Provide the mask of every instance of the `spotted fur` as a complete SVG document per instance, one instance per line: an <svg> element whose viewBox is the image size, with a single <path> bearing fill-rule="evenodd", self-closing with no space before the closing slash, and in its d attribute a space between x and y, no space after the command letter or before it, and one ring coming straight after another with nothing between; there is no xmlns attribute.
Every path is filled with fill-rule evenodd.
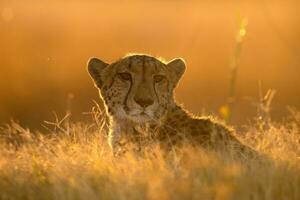
<svg viewBox="0 0 300 200"><path fill-rule="evenodd" d="M109 140L109 144L114 151L118 151L121 145L120 144L123 139L136 142L142 144L143 139L150 138L159 141L163 146L168 148L175 145L180 145L184 141L189 141L190 143L204 147L211 147L216 148L220 146L225 146L229 143L240 149L252 151L250 148L244 145L233 135L233 131L225 125L209 117L195 117L190 114L175 102L174 95L174 90L185 70L185 62L179 58L166 62L151 56L145 55L130 55L122 58L111 64L108 64L96 58L90 59L88 63L88 70L96 86L99 90L100 96L104 101L106 110L110 120Z"/></svg>

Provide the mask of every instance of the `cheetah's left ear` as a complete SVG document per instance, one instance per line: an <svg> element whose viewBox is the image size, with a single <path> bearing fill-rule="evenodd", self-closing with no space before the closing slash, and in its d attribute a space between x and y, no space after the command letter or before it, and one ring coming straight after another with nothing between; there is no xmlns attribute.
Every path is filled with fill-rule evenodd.
<svg viewBox="0 0 300 200"><path fill-rule="evenodd" d="M174 85L175 88L177 84L181 77L184 73L186 68L185 61L181 58L177 58L172 60L167 64L167 66L172 73L173 80L175 84Z"/></svg>
<svg viewBox="0 0 300 200"><path fill-rule="evenodd" d="M108 66L108 64L96 58L90 58L88 62L88 71L90 75L94 81L95 85L100 89L102 86L103 82L102 77L102 73L104 69Z"/></svg>

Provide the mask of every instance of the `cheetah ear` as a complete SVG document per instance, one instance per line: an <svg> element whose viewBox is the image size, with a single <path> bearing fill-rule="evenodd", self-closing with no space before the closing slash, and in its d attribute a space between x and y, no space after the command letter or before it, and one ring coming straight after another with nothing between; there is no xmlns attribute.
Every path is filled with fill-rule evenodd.
<svg viewBox="0 0 300 200"><path fill-rule="evenodd" d="M108 65L108 64L96 58L90 58L88 62L88 71L90 75L94 81L96 86L99 88L101 88L103 81L101 77L102 77L101 75L103 71Z"/></svg>
<svg viewBox="0 0 300 200"><path fill-rule="evenodd" d="M180 79L184 73L186 68L185 61L181 58L177 58L172 60L167 64L167 66L172 73L172 78L175 84L174 83L174 87L175 87Z"/></svg>

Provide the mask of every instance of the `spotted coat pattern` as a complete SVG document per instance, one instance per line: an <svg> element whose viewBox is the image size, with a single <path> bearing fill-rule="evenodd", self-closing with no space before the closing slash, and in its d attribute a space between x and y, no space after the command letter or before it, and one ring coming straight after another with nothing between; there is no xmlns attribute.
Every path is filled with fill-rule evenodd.
<svg viewBox="0 0 300 200"><path fill-rule="evenodd" d="M210 117L196 117L189 113L176 103L174 96L174 90L185 70L185 62L181 59L175 59L169 62L165 62L152 56L135 54L123 57L110 65L96 58L92 58L88 63L88 70L96 86L99 90L100 96L104 102L107 114L110 120L109 143L114 152L119 151L122 146L122 141L128 141L136 143L140 146L143 146L143 141L148 141L149 139L160 142L161 146L168 149L175 146L179 146L185 141L195 145L210 148L226 147L229 143L241 150L254 151L250 148L243 144L234 136L233 132L230 128Z"/></svg>

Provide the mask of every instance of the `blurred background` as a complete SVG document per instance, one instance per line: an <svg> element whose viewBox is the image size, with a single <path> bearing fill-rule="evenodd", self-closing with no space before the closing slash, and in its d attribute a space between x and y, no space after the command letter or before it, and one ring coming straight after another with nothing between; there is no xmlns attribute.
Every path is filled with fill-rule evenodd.
<svg viewBox="0 0 300 200"><path fill-rule="evenodd" d="M300 0L275 1L267 0L185 1L176 0L172 1L144 0L111 1L81 0L66 1L44 0L0 0L0 124L5 123L12 119L18 120L25 126L38 129L43 121L53 119L53 110L61 116L70 108L73 120L91 120L83 112L89 111L94 104L93 100L99 100L98 95L86 70L86 64L89 57L96 56L109 63L130 52L140 52L171 59L179 56L186 60L187 70L176 92L177 100L194 113L209 113L218 114L220 108L226 103L229 92L230 65L237 47L237 34L240 28L241 19L247 20L246 34L243 39L239 58L236 83L236 102L231 124L235 125L244 124L257 113L254 104L258 99L259 84L260 80L263 92L270 88L275 89L277 93L272 103L272 119L281 121L287 112L287 106L300 107Z"/></svg>

